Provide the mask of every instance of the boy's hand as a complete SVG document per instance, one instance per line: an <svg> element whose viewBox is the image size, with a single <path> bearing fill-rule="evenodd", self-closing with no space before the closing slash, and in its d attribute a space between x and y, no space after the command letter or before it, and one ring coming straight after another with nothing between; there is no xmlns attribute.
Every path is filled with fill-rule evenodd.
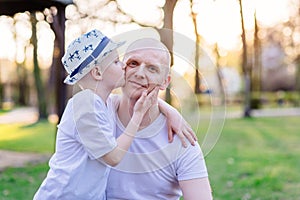
<svg viewBox="0 0 300 200"><path fill-rule="evenodd" d="M181 141L183 146L187 148L187 146L185 139L186 137L192 145L195 145L195 141L197 141L197 137L196 135L190 126L184 119L180 113L174 108L164 101L160 99L159 99L158 103L161 111L166 116L168 125L168 136L169 142L173 142L173 134L177 134Z"/></svg>
<svg viewBox="0 0 300 200"><path fill-rule="evenodd" d="M196 135L188 123L180 116L180 118L176 120L176 119L169 118L167 119L168 127L168 136L169 142L172 142L173 140L173 135L176 134L177 134L181 141L183 146L186 147L187 147L187 145L185 139L186 137L192 145L195 145L195 141L197 141L197 137ZM178 115L174 115L172 116L177 116L178 118Z"/></svg>
<svg viewBox="0 0 300 200"><path fill-rule="evenodd" d="M145 91L143 92L141 96L136 103L134 107L134 112L139 112L142 116L143 117L144 115L149 109L152 105L157 104L157 99L159 88L157 87L156 87L150 91L151 92Z"/></svg>

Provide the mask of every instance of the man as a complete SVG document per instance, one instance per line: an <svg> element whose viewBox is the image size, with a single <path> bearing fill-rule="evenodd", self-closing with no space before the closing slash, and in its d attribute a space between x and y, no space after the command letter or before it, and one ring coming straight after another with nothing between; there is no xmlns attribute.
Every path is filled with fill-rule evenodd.
<svg viewBox="0 0 300 200"><path fill-rule="evenodd" d="M186 148L183 148L179 138L175 135L173 143L169 143L166 135L168 131L166 117L161 113L157 104L154 104L148 111L142 120L141 127L125 157L117 167L111 170L108 181L107 190L107 199L126 199L135 200L179 199L182 194L185 200L207 200L212 199L210 186L206 167L203 155L198 144L194 146L190 145ZM153 39L147 38L134 41L128 48L124 57L124 61L127 65L126 70L126 84L122 89L123 93L117 111L118 115L116 137L120 135L128 123L133 112L133 107L144 90L150 91L157 86L162 90L166 89L171 79L169 72L170 68L170 55L166 47L160 42Z"/></svg>

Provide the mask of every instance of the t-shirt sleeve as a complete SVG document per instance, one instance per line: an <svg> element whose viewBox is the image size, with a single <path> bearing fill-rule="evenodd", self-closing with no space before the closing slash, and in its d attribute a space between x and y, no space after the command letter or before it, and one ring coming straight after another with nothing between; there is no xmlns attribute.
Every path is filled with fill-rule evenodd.
<svg viewBox="0 0 300 200"><path fill-rule="evenodd" d="M194 146L190 145L179 158L176 162L176 174L178 178L178 181L187 180L198 178L203 178L208 176L206 165L203 154L201 150L199 145L198 144Z"/></svg>
<svg viewBox="0 0 300 200"><path fill-rule="evenodd" d="M114 127L111 120L106 107L103 101L96 95L91 91L82 91L82 93L76 96L73 101L73 105L74 119L77 132L80 141L86 150L88 154L91 159L97 159L114 149L117 145L116 141L113 135Z"/></svg>
<svg viewBox="0 0 300 200"><path fill-rule="evenodd" d="M121 99L121 95L117 94L110 94L107 100L107 107L114 112L116 112L118 107L119 107L120 99Z"/></svg>

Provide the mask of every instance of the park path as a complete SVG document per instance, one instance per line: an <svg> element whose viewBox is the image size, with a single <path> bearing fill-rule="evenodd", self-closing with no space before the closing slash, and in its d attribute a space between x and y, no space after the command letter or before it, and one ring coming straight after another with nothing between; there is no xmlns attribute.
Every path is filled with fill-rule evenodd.
<svg viewBox="0 0 300 200"><path fill-rule="evenodd" d="M38 113L36 108L32 107L21 107L23 108L18 108L4 114L0 115L0 126L1 124L18 123L23 123L30 124L36 122L38 118Z"/></svg>
<svg viewBox="0 0 300 200"><path fill-rule="evenodd" d="M254 110L251 111L251 115L254 117L274 117L293 116L300 116L300 107L298 108L269 108ZM241 111L231 111L226 113L226 118L239 118L243 117L243 112Z"/></svg>
<svg viewBox="0 0 300 200"><path fill-rule="evenodd" d="M34 153L24 152L17 152L5 150L0 149L0 172L4 170L9 167L21 167L25 166L30 163L34 164L39 163L47 162L49 160L50 156L51 155L45 154ZM0 115L0 126L4 124L17 123L31 124L37 121L38 117L37 109L32 107L26 107L22 108L18 108L7 113Z"/></svg>
<svg viewBox="0 0 300 200"><path fill-rule="evenodd" d="M29 163L38 163L45 162L50 159L50 155L41 154L33 153L15 152L4 150L0 150L0 172L9 167L20 167L24 166ZM29 107L27 108L20 108L16 109L4 114L0 115L0 124L19 123L26 123L28 124L36 122L38 116L36 108ZM300 108L279 108L277 109L271 109L253 110L251 114L255 117L262 117L293 116L300 116ZM226 114L226 118L239 118L243 116L241 111L236 111L232 112L232 111L228 112L227 110Z"/></svg>
<svg viewBox="0 0 300 200"><path fill-rule="evenodd" d="M0 172L4 170L9 167L23 167L30 163L33 164L41 163L46 162L49 160L50 156L51 155L34 153L22 152L17 152L5 150L0 150Z"/></svg>

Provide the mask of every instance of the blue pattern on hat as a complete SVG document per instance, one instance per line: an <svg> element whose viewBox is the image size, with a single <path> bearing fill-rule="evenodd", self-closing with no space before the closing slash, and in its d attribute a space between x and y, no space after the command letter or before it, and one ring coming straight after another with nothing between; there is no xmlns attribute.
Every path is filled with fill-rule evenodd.
<svg viewBox="0 0 300 200"><path fill-rule="evenodd" d="M98 30L95 29L78 37L77 39L73 40L67 48L67 51L63 57L62 60L63 65L69 75L64 82L68 84L72 84L75 83L83 77L89 70L91 68L90 63L95 62L96 64L96 59L102 54L102 58L104 57L119 46L123 44L119 43L119 44L113 42ZM105 47L109 44L113 44L107 48ZM105 49L105 52L102 51Z"/></svg>
<svg viewBox="0 0 300 200"><path fill-rule="evenodd" d="M110 39L106 37L105 36L92 53L91 55L90 55L70 74L70 77L72 77L76 74L82 71L82 69L88 65L90 63L96 58L97 58L102 51L110 41Z"/></svg>
<svg viewBox="0 0 300 200"><path fill-rule="evenodd" d="M65 60L64 59L63 64L66 68L70 67L67 65L67 61Z"/></svg>
<svg viewBox="0 0 300 200"><path fill-rule="evenodd" d="M89 50L93 50L93 45L91 44L89 45L84 47L83 51L86 52Z"/></svg>
<svg viewBox="0 0 300 200"><path fill-rule="evenodd" d="M79 43L80 45L81 41L80 38L78 38L74 40L72 44L73 46L75 43ZM70 44L69 48L71 46Z"/></svg>

